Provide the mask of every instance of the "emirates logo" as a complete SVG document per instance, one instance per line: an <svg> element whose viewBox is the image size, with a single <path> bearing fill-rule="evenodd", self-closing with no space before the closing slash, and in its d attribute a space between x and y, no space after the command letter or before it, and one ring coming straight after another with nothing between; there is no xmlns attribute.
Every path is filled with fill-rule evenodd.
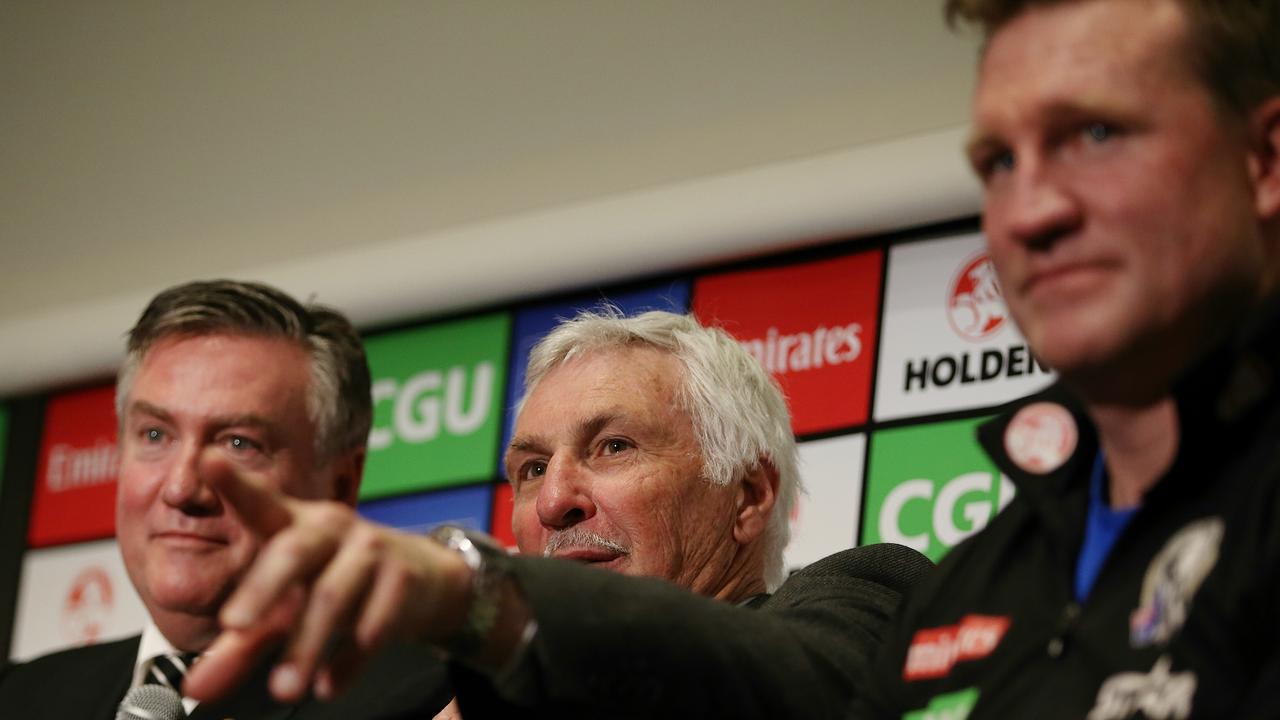
<svg viewBox="0 0 1280 720"><path fill-rule="evenodd" d="M968 259L951 282L948 295L948 319L953 330L962 338L972 341L982 340L996 333L1006 322L1008 314L992 263L986 252L982 251Z"/></svg>

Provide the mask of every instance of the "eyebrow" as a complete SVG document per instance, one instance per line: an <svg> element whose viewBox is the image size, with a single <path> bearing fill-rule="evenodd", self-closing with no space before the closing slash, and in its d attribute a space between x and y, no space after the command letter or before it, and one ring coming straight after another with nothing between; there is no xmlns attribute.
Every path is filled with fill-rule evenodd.
<svg viewBox="0 0 1280 720"><path fill-rule="evenodd" d="M163 421L170 422L174 421L173 415L163 408L146 401L134 401L128 409L128 415L133 416L138 414L153 416Z"/></svg>
<svg viewBox="0 0 1280 720"><path fill-rule="evenodd" d="M622 413L610 410L601 413L580 422L574 430L574 438L588 438L593 437L606 427L620 418ZM508 452L541 452L551 444L545 437L536 433L513 438L508 447Z"/></svg>
<svg viewBox="0 0 1280 720"><path fill-rule="evenodd" d="M993 149L1003 144L990 135L985 133L972 135L967 141L964 146L964 152L966 159L970 160L983 153L989 152Z"/></svg>
<svg viewBox="0 0 1280 720"><path fill-rule="evenodd" d="M535 452L546 444L537 436L528 438L514 438L508 446L508 452Z"/></svg>
<svg viewBox="0 0 1280 720"><path fill-rule="evenodd" d="M211 419L211 424L220 427L255 427L263 429L271 429L276 425L263 416L253 413L244 413L239 415L217 416ZM141 400L133 402L129 409L129 415L135 415L140 414L152 416L162 421L172 423L177 422L171 412L150 402Z"/></svg>

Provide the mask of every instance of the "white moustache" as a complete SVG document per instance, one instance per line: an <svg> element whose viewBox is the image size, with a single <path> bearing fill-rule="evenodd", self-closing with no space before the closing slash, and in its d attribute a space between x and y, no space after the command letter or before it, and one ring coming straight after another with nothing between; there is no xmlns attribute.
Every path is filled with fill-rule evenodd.
<svg viewBox="0 0 1280 720"><path fill-rule="evenodd" d="M620 544L589 531L577 528L569 529L555 532L548 540L544 552L544 557L550 557L557 551L564 548L598 548L606 550L622 555L629 555L629 550Z"/></svg>

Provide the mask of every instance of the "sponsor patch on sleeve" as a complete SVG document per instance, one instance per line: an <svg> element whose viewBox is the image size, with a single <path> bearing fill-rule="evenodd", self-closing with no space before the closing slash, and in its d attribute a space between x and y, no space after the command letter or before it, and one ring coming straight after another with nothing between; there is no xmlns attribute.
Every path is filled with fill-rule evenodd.
<svg viewBox="0 0 1280 720"><path fill-rule="evenodd" d="M902 677L907 681L913 681L946 677L957 662L977 660L986 657L996 648L1010 625L1010 619L1006 616L973 615L965 615L954 625L917 630L908 651Z"/></svg>

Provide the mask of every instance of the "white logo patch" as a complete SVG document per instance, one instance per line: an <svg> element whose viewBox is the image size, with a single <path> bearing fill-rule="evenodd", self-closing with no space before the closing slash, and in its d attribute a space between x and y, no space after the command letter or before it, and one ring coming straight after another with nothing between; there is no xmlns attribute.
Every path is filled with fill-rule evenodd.
<svg viewBox="0 0 1280 720"><path fill-rule="evenodd" d="M1095 705L1087 717L1088 720L1121 720L1139 712L1152 720L1182 720L1189 717L1198 680L1193 672L1170 673L1171 661L1166 654L1157 660L1150 673L1130 672L1118 673L1107 679L1100 688Z"/></svg>
<svg viewBox="0 0 1280 720"><path fill-rule="evenodd" d="M1007 425L1004 437L1005 452L1018 467L1029 473L1042 474L1050 473L1062 466L1075 450L1078 442L1078 433L1074 419L1070 412L1060 405L1048 402L1036 402L1021 408Z"/></svg>
<svg viewBox="0 0 1280 720"><path fill-rule="evenodd" d="M1151 562L1144 577L1139 606L1130 616L1130 638L1133 648L1166 643L1181 629L1186 619L1191 599L1216 563L1223 532L1223 521L1218 516L1191 522L1173 535Z"/></svg>

